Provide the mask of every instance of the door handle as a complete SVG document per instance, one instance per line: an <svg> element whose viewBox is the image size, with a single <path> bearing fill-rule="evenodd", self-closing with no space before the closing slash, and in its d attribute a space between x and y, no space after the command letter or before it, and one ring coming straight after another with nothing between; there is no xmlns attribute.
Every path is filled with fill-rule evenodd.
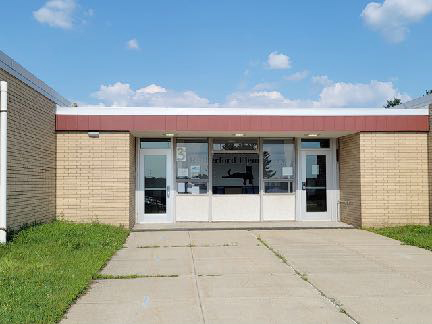
<svg viewBox="0 0 432 324"><path fill-rule="evenodd" d="M306 182L302 182L302 190L306 190Z"/></svg>
<svg viewBox="0 0 432 324"><path fill-rule="evenodd" d="M170 187L169 184L166 188L166 193L168 199L170 196Z"/></svg>

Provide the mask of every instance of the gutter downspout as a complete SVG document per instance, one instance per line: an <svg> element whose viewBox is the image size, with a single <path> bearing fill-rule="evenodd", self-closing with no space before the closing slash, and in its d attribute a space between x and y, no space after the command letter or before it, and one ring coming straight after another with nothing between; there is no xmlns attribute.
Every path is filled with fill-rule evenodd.
<svg viewBox="0 0 432 324"><path fill-rule="evenodd" d="M0 81L0 244L6 243L7 237L7 82L3 81Z"/></svg>

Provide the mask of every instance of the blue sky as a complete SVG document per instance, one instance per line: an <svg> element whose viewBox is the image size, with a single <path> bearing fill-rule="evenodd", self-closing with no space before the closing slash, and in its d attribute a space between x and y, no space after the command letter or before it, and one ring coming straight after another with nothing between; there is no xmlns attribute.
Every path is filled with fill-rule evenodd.
<svg viewBox="0 0 432 324"><path fill-rule="evenodd" d="M15 0L2 3L1 34L1 49L67 98L81 104L129 106L177 106L196 107L217 106L240 107L363 107L380 106L389 98L396 96L405 100L423 95L426 89L432 88L431 50L432 0L379 0L375 3L361 0L295 1L277 1L231 0L205 1L191 0L151 1Z"/></svg>

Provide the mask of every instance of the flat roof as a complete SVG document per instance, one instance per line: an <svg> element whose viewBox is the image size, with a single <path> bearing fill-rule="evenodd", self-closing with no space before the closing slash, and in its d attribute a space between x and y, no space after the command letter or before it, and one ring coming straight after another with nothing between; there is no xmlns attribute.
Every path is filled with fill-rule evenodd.
<svg viewBox="0 0 432 324"><path fill-rule="evenodd" d="M169 108L147 107L57 107L56 114L61 115L90 116L427 116L429 112L428 108L421 108L411 109L405 108L401 109L391 108L393 109L379 108Z"/></svg>

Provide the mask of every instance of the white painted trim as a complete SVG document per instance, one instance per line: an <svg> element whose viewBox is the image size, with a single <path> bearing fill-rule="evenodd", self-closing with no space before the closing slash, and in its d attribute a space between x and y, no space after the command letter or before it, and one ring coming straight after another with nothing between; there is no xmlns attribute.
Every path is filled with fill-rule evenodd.
<svg viewBox="0 0 432 324"><path fill-rule="evenodd" d="M172 181L172 174L173 170L172 163L173 159L172 142L171 140L171 147L167 149L139 149L139 176L138 174L139 187L137 191L138 197L136 208L138 211L136 224L150 223L174 223L173 210L173 202L175 198ZM144 176L143 178L144 170L143 155L166 155L167 159L166 160L166 178L167 182L166 186L168 187L166 193L169 195L166 199L166 214L145 214L144 211Z"/></svg>
<svg viewBox="0 0 432 324"><path fill-rule="evenodd" d="M43 82L2 51L0 49L0 68L7 72L33 89L54 102L58 105L69 106L71 103L66 99L60 95L53 89Z"/></svg>
<svg viewBox="0 0 432 324"><path fill-rule="evenodd" d="M219 116L223 115L238 116L400 116L423 115L427 116L429 114L428 109L396 109L374 108L264 108L266 107L258 108L166 108L144 107L57 107L56 115L96 115L100 116L109 115L151 116L159 115L166 116Z"/></svg>
<svg viewBox="0 0 432 324"><path fill-rule="evenodd" d="M4 81L0 81L0 149L0 243L6 243L7 239L7 150L7 106L7 94L8 84Z"/></svg>

